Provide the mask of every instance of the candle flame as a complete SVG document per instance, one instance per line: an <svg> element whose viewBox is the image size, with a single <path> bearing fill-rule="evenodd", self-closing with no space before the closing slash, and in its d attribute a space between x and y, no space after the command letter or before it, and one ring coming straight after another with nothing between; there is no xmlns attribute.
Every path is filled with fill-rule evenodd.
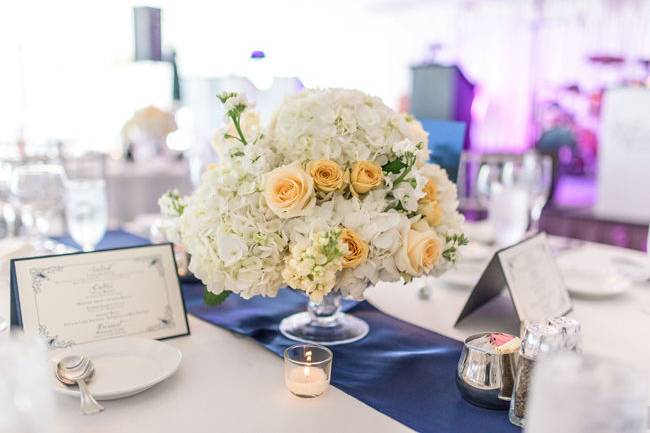
<svg viewBox="0 0 650 433"><path fill-rule="evenodd" d="M305 357L306 355L306 360L307 362L311 362L312 360L312 351L310 350L306 352Z"/></svg>

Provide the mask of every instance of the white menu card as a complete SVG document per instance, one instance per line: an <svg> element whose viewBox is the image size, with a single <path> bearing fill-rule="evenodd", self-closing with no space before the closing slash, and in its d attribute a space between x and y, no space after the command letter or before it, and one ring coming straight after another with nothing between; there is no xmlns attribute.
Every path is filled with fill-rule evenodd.
<svg viewBox="0 0 650 433"><path fill-rule="evenodd" d="M569 295L556 262L551 253L545 234L541 234L510 248L503 250L498 253L499 260L516 309L522 320L540 320L564 315L571 309L572 305Z"/></svg>
<svg viewBox="0 0 650 433"><path fill-rule="evenodd" d="M545 234L541 233L497 252L492 259L474 288L457 320L456 325L474 311L498 295L507 288L520 321L529 320L541 320L562 316L569 312L572 308L571 300L557 265L553 257Z"/></svg>
<svg viewBox="0 0 650 433"><path fill-rule="evenodd" d="M11 260L12 326L22 327L26 333L41 335L52 349L116 337L135 336L160 339L189 334L189 329L171 244L163 244L101 251L19 259Z"/></svg>

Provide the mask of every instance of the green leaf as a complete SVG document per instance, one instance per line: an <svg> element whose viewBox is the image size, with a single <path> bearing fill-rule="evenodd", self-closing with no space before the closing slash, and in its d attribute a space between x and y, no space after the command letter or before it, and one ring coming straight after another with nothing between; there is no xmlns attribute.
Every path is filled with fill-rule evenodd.
<svg viewBox="0 0 650 433"><path fill-rule="evenodd" d="M391 161L386 164L382 166L382 170L387 173L399 174L403 169L407 167L407 164L406 164L402 161L400 159L396 159L396 160Z"/></svg>
<svg viewBox="0 0 650 433"><path fill-rule="evenodd" d="M214 294L205 288L204 291L204 296L203 296L205 304L212 306L218 305L224 302L232 292L228 291L224 291L218 294Z"/></svg>

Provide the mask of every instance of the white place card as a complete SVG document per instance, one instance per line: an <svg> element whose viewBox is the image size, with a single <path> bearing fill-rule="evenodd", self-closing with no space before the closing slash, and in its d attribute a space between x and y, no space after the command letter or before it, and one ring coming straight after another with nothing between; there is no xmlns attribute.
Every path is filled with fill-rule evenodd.
<svg viewBox="0 0 650 433"><path fill-rule="evenodd" d="M572 308L571 300L557 265L551 253L545 233L540 233L517 244L496 252L469 297L457 320L456 324L480 307L501 293L503 289L507 288L520 321L529 320L538 320L562 316L569 312Z"/></svg>
<svg viewBox="0 0 650 433"><path fill-rule="evenodd" d="M11 261L12 326L23 328L26 333L37 334L44 338L51 348L60 348L114 337L136 336L158 339L190 334L185 309L171 243L84 253L76 253L52 256L17 259Z"/></svg>

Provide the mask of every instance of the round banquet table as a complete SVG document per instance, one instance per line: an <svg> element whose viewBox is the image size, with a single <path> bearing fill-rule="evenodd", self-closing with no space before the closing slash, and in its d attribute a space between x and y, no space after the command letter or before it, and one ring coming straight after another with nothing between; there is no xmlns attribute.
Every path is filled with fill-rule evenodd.
<svg viewBox="0 0 650 433"><path fill-rule="evenodd" d="M170 189L177 189L182 193L188 193L192 188L188 162L161 158L155 158L150 161L142 162L132 162L120 160L112 160L108 161L106 176L107 194L109 217L112 224L120 224L134 220L137 216L148 213L159 213L158 198Z"/></svg>
<svg viewBox="0 0 650 433"><path fill-rule="evenodd" d="M314 399L300 399L290 394L284 386L282 360L251 339L239 336L190 316L191 335L166 341L183 352L181 368L171 378L147 391L126 399L102 402L106 410L98 415L82 416L78 414L78 399L56 394L54 413L48 432L136 433L293 432L399 432L412 430L334 387L321 397ZM419 284L381 284L367 291L367 299L385 313L460 341L470 334L486 330L500 330L516 332L518 327L510 301L504 294L469 317L456 328L452 326L469 293L469 289L452 286L438 280L425 280L432 294L427 301L418 298ZM650 283L639 283L618 297L596 300L574 299L574 308L570 315L582 323L585 352L622 359L641 368L646 377L650 380ZM643 253L592 243L585 243L578 247L564 252L558 257L558 261L572 261L587 269L601 269L612 264L612 257L644 260ZM5 255L0 289L1 313L6 318L9 314L9 292Z"/></svg>

